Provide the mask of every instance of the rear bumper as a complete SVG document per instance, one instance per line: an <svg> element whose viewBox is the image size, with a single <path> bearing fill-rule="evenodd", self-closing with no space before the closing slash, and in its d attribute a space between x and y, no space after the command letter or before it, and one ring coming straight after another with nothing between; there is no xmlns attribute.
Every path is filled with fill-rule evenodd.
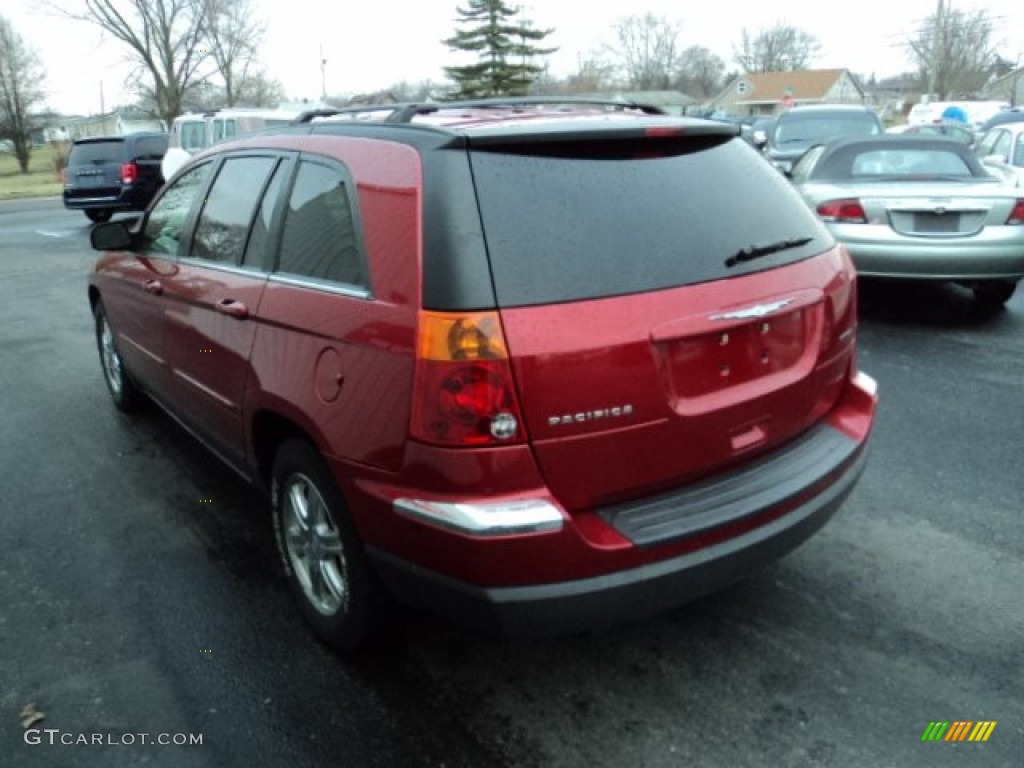
<svg viewBox="0 0 1024 768"><path fill-rule="evenodd" d="M366 548L381 578L398 599L443 614L461 624L500 634L523 635L559 633L618 623L658 613L726 587L754 573L798 547L830 519L858 481L867 462L867 436L875 402L873 390L856 388L851 406L787 448L739 470L658 498L596 512L606 525L631 542L630 551L645 556L628 567L613 568L604 573L524 585L481 584L432 570L372 545ZM535 550L535 565L558 554Z"/></svg>
<svg viewBox="0 0 1024 768"><path fill-rule="evenodd" d="M966 280L1017 279L1024 276L1024 227L1004 227L1008 232L991 235L984 233L970 239L954 238L921 238L896 235L889 227L874 227L863 225L831 225L831 229L838 240L846 246L860 276L936 280Z"/></svg>
<svg viewBox="0 0 1024 768"><path fill-rule="evenodd" d="M83 190L70 194L65 190L63 197L64 207L70 210L144 210L153 196L155 190L148 190L141 187L135 187L113 194L89 194Z"/></svg>
<svg viewBox="0 0 1024 768"><path fill-rule="evenodd" d="M378 550L368 551L380 576L399 599L430 608L458 622L486 631L511 635L534 635L576 631L640 618L673 608L731 585L781 558L804 542L833 516L862 473L868 456L863 448L842 477L825 491L777 519L740 536L677 557L625 571L579 580L522 587L486 588L464 583L429 571Z"/></svg>

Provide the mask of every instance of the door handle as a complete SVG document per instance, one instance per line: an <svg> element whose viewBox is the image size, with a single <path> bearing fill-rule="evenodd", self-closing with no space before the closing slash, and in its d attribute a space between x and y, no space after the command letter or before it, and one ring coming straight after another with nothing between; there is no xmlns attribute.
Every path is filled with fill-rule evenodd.
<svg viewBox="0 0 1024 768"><path fill-rule="evenodd" d="M145 280L142 287L148 292L155 295L161 295L163 292L163 287L161 282L155 279Z"/></svg>
<svg viewBox="0 0 1024 768"><path fill-rule="evenodd" d="M221 300L214 305L217 311L231 316L237 319L242 320L247 319L249 315L247 306L243 303L232 299L226 298Z"/></svg>

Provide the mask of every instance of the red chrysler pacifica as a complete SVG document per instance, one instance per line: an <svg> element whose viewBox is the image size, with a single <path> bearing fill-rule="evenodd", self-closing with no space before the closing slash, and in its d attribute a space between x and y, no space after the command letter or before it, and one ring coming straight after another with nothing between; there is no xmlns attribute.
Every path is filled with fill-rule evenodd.
<svg viewBox="0 0 1024 768"><path fill-rule="evenodd" d="M338 648L353 648L371 637L386 593L477 626L509 632L563 631L637 617L675 606L743 578L801 544L833 515L862 472L876 403L874 382L856 369L856 279L850 260L783 179L725 124L665 116L634 104L510 100L390 107L314 117L264 135L218 146L183 166L132 230L117 221L93 229L92 245L103 251L88 285L102 369L115 405L129 412L143 396L160 404L226 462L269 491L283 565L304 614L321 637Z"/></svg>

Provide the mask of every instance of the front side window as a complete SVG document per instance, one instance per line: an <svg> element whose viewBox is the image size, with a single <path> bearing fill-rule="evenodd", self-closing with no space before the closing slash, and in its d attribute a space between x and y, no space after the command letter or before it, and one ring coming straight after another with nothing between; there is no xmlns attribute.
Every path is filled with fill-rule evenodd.
<svg viewBox="0 0 1024 768"><path fill-rule="evenodd" d="M302 161L286 208L278 268L280 273L351 285L366 285L366 278L352 204L350 189L343 174L337 169L317 163Z"/></svg>
<svg viewBox="0 0 1024 768"><path fill-rule="evenodd" d="M277 162L275 157L237 157L226 159L210 190L197 223L190 255L200 259L235 265L240 263L254 214L265 185Z"/></svg>
<svg viewBox="0 0 1024 768"><path fill-rule="evenodd" d="M146 243L144 249L148 252L177 255L182 233L190 211L198 196L204 188L211 164L207 162L192 169L182 176L169 186L150 212L145 225L144 232Z"/></svg>

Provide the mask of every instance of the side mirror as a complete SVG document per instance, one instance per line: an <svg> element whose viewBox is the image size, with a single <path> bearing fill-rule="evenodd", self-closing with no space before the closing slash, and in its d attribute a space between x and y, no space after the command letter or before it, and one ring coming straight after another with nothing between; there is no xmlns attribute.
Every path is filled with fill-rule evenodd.
<svg viewBox="0 0 1024 768"><path fill-rule="evenodd" d="M1005 168L1007 165L1006 159L1002 156L997 154L986 155L982 160L983 164L993 167L1001 168Z"/></svg>
<svg viewBox="0 0 1024 768"><path fill-rule="evenodd" d="M132 245L132 236L122 221L114 221L99 224L93 227L90 233L90 242L93 249L103 251L126 250Z"/></svg>

